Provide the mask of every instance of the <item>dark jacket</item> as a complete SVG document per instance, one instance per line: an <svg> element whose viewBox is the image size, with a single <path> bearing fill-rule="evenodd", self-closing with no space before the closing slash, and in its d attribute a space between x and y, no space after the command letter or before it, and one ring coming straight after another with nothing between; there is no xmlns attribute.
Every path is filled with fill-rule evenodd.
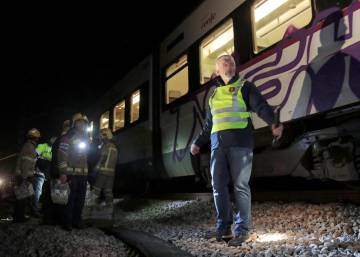
<svg viewBox="0 0 360 257"><path fill-rule="evenodd" d="M254 149L253 136L252 137L253 126L250 118L249 118L247 127L243 129L231 129L219 131L211 134L212 124L212 115L209 107L207 110L205 123L201 132L197 138L192 142L200 147L201 147L208 143L211 138L211 150L215 149L219 147L241 147ZM247 111L255 112L261 118L270 125L274 122L274 114L273 110L266 101L253 83L246 81L242 87L241 92L247 107ZM217 86L224 86L225 84L221 78L219 78ZM236 76L230 80L228 84L235 82L240 77Z"/></svg>

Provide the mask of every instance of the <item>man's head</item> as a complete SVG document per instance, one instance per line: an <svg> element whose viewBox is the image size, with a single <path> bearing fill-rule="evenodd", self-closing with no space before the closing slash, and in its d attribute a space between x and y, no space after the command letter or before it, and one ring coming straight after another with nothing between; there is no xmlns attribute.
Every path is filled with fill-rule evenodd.
<svg viewBox="0 0 360 257"><path fill-rule="evenodd" d="M61 135L63 135L67 133L71 127L71 124L70 120L66 120L63 122L62 131Z"/></svg>
<svg viewBox="0 0 360 257"><path fill-rule="evenodd" d="M87 132L88 120L86 116L84 114L84 117L81 113L77 113L73 115L72 122L74 128L80 132L85 133Z"/></svg>
<svg viewBox="0 0 360 257"><path fill-rule="evenodd" d="M101 129L100 134L100 136L102 140L111 140L113 136L113 135L110 129L108 128L103 128L105 129Z"/></svg>
<svg viewBox="0 0 360 257"><path fill-rule="evenodd" d="M27 138L34 141L38 141L39 140L41 136L39 130L35 128L30 129L27 133Z"/></svg>
<svg viewBox="0 0 360 257"><path fill-rule="evenodd" d="M236 73L236 64L234 58L230 55L223 55L219 57L218 57L216 61L216 72L224 81L226 83L234 77Z"/></svg>

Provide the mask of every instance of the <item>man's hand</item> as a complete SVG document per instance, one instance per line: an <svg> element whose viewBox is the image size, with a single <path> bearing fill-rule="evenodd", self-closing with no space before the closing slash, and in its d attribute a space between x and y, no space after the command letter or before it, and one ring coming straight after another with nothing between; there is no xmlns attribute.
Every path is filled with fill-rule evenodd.
<svg viewBox="0 0 360 257"><path fill-rule="evenodd" d="M192 144L191 146L191 150L190 151L192 155L196 155L200 153L200 147L195 144Z"/></svg>
<svg viewBox="0 0 360 257"><path fill-rule="evenodd" d="M63 184L67 182L67 176L65 175L60 175L59 179L62 184Z"/></svg>
<svg viewBox="0 0 360 257"><path fill-rule="evenodd" d="M282 137L284 126L281 124L277 125L277 126L274 124L272 124L271 129L272 129L272 133L275 139L278 140Z"/></svg>

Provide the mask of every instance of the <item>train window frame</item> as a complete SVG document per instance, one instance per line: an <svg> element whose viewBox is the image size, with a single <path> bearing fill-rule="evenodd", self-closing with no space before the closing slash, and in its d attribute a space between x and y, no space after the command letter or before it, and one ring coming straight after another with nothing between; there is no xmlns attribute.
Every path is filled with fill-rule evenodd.
<svg viewBox="0 0 360 257"><path fill-rule="evenodd" d="M125 106L127 106L126 101L127 103L126 98L121 99L123 100L118 101L116 105L113 108L113 122L112 131L115 132L124 128L125 128L126 124L126 112L128 108ZM117 128L115 127L116 121L115 122L116 116L116 110L117 106L121 105L122 103L124 106L124 119L123 126Z"/></svg>
<svg viewBox="0 0 360 257"><path fill-rule="evenodd" d="M99 128L100 130L106 128L110 128L110 111L108 110L104 112L100 115L99 122ZM108 120L107 125L106 127L102 126L103 122L102 123L103 118L106 114Z"/></svg>
<svg viewBox="0 0 360 257"><path fill-rule="evenodd" d="M281 41L283 40L284 36L285 35L283 35L267 46L261 49L260 49L258 43L257 45L258 38L257 40L256 32L257 32L254 12L255 8L255 6L261 3L261 2L270 1L275 1L273 0L254 0L251 4L250 8L251 20L252 42L252 51L254 55L257 55L268 49L270 49ZM308 27L311 23L314 18L314 4L312 0L281 0L284 2L277 7L280 7L285 3L288 1L300 1L305 2L307 1L310 5L309 14L310 12L310 18L305 22L307 23L302 25L298 27L293 26L297 29L302 29ZM276 25L275 28L278 28L290 21L295 17L302 13L305 10L302 10L302 11L291 17L281 24L280 25ZM275 18L277 19L286 13L282 13L279 17ZM275 8L273 11L277 10L279 8ZM266 15L262 17L262 18L266 17ZM267 25L266 25L262 27L269 26ZM274 20L273 18L272 23ZM281 33L284 34L285 32ZM297 3L298 4L301 2ZM271 32L274 30L270 31Z"/></svg>
<svg viewBox="0 0 360 257"><path fill-rule="evenodd" d="M116 135L133 127L140 123L148 120L149 118L149 80L146 80L146 81L140 84L140 86L131 89L130 94L128 91L122 98L118 98L123 100L118 100L117 100L115 105L113 102L113 108L115 108L116 104L124 100L125 100L125 106L126 104L125 113L125 126L122 128L112 132L114 133L112 134ZM131 96L132 94L138 90L141 90L140 105L139 119L135 121L132 123L130 123L130 119L131 113L130 114Z"/></svg>
<svg viewBox="0 0 360 257"><path fill-rule="evenodd" d="M168 106L173 104L184 98L185 96L189 94L190 90L190 71L191 71L188 52L186 51L186 52L181 54L171 62L162 69L162 80L163 90L162 101L165 106ZM186 92L178 97L172 101L168 102L168 99L167 81L172 78L176 75L184 70L185 69L187 69L187 87ZM186 57L186 63L180 66L167 76L167 72L169 68L179 62L183 57Z"/></svg>
<svg viewBox="0 0 360 257"><path fill-rule="evenodd" d="M142 92L141 88L139 88L133 91L132 92L129 97L130 103L130 108L129 106L130 112L130 116L129 123L132 124L139 120L140 118L141 108L141 104ZM133 120L133 110L134 106L133 99L135 94L137 94L138 92L138 99L136 103L134 103L138 105L137 118Z"/></svg>
<svg viewBox="0 0 360 257"><path fill-rule="evenodd" d="M197 45L198 45L198 66L199 78L198 85L203 86L213 79L216 75L216 71L214 68L214 71L210 77L208 81L202 81L203 75L202 76L203 72L202 64L203 60L202 53L204 46L208 46L211 42L204 44L205 41L209 41L210 39L208 38L214 37L214 34L218 34L218 39L222 35L227 32L227 28L228 26L232 27L232 44L231 48L234 50L230 53L223 53L231 55L236 52L236 42L235 35L236 37L235 28L235 18L230 15L220 22L213 28L204 35L199 41ZM215 69L215 63L216 57L213 64ZM218 57L222 55L224 54L219 54ZM219 51L222 53L223 51L224 50ZM212 42L215 40L217 39L213 39ZM225 31L221 31L224 30L225 28ZM217 48L220 49L221 47Z"/></svg>

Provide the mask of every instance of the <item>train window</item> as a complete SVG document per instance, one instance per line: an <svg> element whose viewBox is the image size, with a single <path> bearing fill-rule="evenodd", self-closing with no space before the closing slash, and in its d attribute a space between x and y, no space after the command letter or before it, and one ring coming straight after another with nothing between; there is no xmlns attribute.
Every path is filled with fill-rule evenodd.
<svg viewBox="0 0 360 257"><path fill-rule="evenodd" d="M132 123L138 120L139 119L140 107L140 90L136 90L131 96L131 100L130 117L130 123Z"/></svg>
<svg viewBox="0 0 360 257"><path fill-rule="evenodd" d="M108 110L107 112L106 112L101 115L100 122L100 129L107 128L109 128L109 114L110 114Z"/></svg>
<svg viewBox="0 0 360 257"><path fill-rule="evenodd" d="M234 51L234 40L233 21L229 20L226 22L203 40L200 45L200 84L203 84L210 80L215 74L215 67L216 59L220 56L226 54L232 54Z"/></svg>
<svg viewBox="0 0 360 257"><path fill-rule="evenodd" d="M312 18L311 0L261 0L255 2L251 9L252 17L254 52L258 53L276 43L282 39L289 29L299 29L309 24Z"/></svg>
<svg viewBox="0 0 360 257"><path fill-rule="evenodd" d="M180 58L168 68L166 70L166 76L165 80L166 80L165 84L166 90L166 103L168 104L187 93L189 89L188 70L187 55L185 55Z"/></svg>
<svg viewBox="0 0 360 257"><path fill-rule="evenodd" d="M347 6L353 1L351 0L319 0L315 2L316 7L317 11L321 11L327 9L331 7L338 7L342 8Z"/></svg>
<svg viewBox="0 0 360 257"><path fill-rule="evenodd" d="M113 113L113 131L115 131L119 129L124 127L125 123L125 100L121 100L114 108Z"/></svg>

